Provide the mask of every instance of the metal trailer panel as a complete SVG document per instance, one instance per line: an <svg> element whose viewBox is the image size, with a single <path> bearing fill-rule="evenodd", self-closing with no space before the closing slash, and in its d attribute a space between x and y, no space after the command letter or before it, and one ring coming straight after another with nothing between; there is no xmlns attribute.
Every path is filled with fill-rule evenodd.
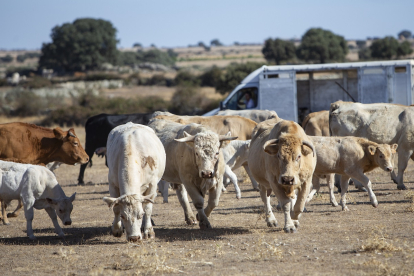
<svg viewBox="0 0 414 276"><path fill-rule="evenodd" d="M411 98L410 77L410 73L409 66L403 66L405 67L401 67L397 68L400 69L405 68L405 71L393 69L392 71L393 79L393 88L394 96L393 103L401 104L406 105L410 105L411 103Z"/></svg>
<svg viewBox="0 0 414 276"><path fill-rule="evenodd" d="M280 118L297 122L298 120L297 96L296 83L296 74L294 71L278 73L276 76L269 72L265 72L260 76L259 85L260 89L259 96L259 108L262 109L274 110ZM268 78L269 75L273 77Z"/></svg>
<svg viewBox="0 0 414 276"><path fill-rule="evenodd" d="M361 68L358 73L358 83L359 81L358 90L358 101L362 103L377 103L381 102L388 103L389 101L388 89L384 89L388 87L388 76L386 68L382 67L371 67L367 68Z"/></svg>

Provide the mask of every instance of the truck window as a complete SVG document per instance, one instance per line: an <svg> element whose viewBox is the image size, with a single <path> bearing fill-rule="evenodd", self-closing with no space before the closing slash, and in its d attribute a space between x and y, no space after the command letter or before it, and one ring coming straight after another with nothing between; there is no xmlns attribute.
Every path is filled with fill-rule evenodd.
<svg viewBox="0 0 414 276"><path fill-rule="evenodd" d="M232 96L226 104L226 108L229 109L235 110L252 109L257 107L257 103L258 97L257 88L255 87L251 87L249 88L245 88L238 91Z"/></svg>

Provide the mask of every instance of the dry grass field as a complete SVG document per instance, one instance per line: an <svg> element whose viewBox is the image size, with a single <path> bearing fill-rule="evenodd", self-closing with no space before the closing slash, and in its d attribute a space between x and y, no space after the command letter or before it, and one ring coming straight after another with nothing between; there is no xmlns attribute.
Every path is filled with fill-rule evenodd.
<svg viewBox="0 0 414 276"><path fill-rule="evenodd" d="M370 205L367 193L356 192L352 185L348 194L350 212L341 212L340 207L331 207L326 185L321 187L321 193L309 204L301 219L301 227L296 234L283 233L283 213L274 211L280 225L272 230L265 223L259 194L254 191L242 172L238 172L243 197L237 201L233 188L229 187L227 193L222 194L220 204L213 212L210 219L213 229L201 230L196 226L185 225L183 211L174 192L170 190L169 203L163 204L160 196L156 198L153 215L156 239L137 243L128 243L123 236L117 239L109 233L113 215L101 198L108 195L107 170L103 160L95 156L93 167L86 170L85 177L86 186L77 186L78 167L62 165L56 172L57 179L68 196L77 191L72 217L73 225L62 228L67 236L61 240L53 231L52 222L44 210L36 210L33 225L37 241L30 241L26 236L26 225L24 215L10 219L12 225L6 226L0 224L0 259L1 275L162 275L166 274L189 275L414 275L414 167L411 161L406 175L406 184L410 190L399 191L385 172L377 170L369 174L380 205L376 210ZM84 140L84 130L76 127L76 133ZM17 205L15 201L10 209ZM272 204L277 203L273 197Z"/></svg>

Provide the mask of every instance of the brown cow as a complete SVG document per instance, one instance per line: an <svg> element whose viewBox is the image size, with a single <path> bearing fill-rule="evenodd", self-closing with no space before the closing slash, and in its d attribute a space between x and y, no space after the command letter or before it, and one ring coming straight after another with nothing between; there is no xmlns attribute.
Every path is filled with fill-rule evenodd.
<svg viewBox="0 0 414 276"><path fill-rule="evenodd" d="M45 165L50 162L57 161L71 165L88 163L89 158L72 128L68 131L63 131L59 128L51 129L37 126L37 125L17 122L19 123L14 123L0 124L0 160L39 165ZM9 217L14 217L18 215L18 212L21 207L21 202L12 214L8 214Z"/></svg>
<svg viewBox="0 0 414 276"><path fill-rule="evenodd" d="M317 136L330 136L329 129L329 111L327 110L321 110L323 111L315 112L311 113L307 115L302 123L302 126L305 131L306 135Z"/></svg>

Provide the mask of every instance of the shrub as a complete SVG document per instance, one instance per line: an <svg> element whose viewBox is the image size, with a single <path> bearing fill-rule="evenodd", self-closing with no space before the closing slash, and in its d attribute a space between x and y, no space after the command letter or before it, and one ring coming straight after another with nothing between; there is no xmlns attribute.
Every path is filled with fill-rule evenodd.
<svg viewBox="0 0 414 276"><path fill-rule="evenodd" d="M184 85L187 86L198 86L200 83L200 79L196 76L187 71L186 71L182 70L184 71L179 71L174 80L175 84L175 85L180 86Z"/></svg>
<svg viewBox="0 0 414 276"><path fill-rule="evenodd" d="M200 76L201 86L217 87L219 83L222 76L222 70L217 67L218 66L213 66L212 68L208 70Z"/></svg>
<svg viewBox="0 0 414 276"><path fill-rule="evenodd" d="M0 57L0 62L7 63L9 63L13 61L13 57L11 55L7 55L3 57Z"/></svg>
<svg viewBox="0 0 414 276"><path fill-rule="evenodd" d="M215 108L219 105L219 100L215 101L208 98L201 94L199 87L191 85L182 85L178 87L171 100L171 105L170 112L181 115L200 115Z"/></svg>
<svg viewBox="0 0 414 276"><path fill-rule="evenodd" d="M34 89L45 87L48 87L52 85L51 81L45 78L38 76L33 76L33 77L29 79L26 83L23 84L23 87L27 88Z"/></svg>

